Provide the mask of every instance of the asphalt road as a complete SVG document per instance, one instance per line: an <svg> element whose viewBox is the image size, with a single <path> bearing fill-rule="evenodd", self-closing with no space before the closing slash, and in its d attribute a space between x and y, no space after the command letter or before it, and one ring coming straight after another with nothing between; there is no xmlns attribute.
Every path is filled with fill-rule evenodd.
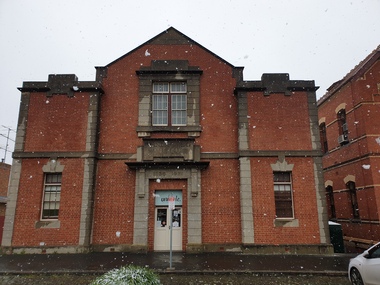
<svg viewBox="0 0 380 285"><path fill-rule="evenodd" d="M233 273L218 273L216 274L185 274L181 275L177 274L163 274L159 276L162 284L167 285L173 284L190 285L194 285L198 284L207 285L215 284L222 285L248 285L246 284L263 285L350 285L347 276L310 275L299 275L293 274L289 275L275 274L247 274L241 273L237 274ZM9 285L62 285L66 284L75 285L87 285L98 276L94 275L90 275L62 274L58 275L42 274L34 274L30 275L0 275L0 284Z"/></svg>

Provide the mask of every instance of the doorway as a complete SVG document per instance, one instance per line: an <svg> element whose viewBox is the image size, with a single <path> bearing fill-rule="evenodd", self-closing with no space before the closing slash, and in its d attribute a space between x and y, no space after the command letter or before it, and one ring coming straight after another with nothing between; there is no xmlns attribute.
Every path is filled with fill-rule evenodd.
<svg viewBox="0 0 380 285"><path fill-rule="evenodd" d="M172 228L172 251L182 251L182 207L175 207L174 210L171 210L167 207L156 207L155 212L155 221L154 244L154 251L170 251L170 231ZM172 218L170 219L170 215L172 213ZM173 222L170 226L170 220Z"/></svg>

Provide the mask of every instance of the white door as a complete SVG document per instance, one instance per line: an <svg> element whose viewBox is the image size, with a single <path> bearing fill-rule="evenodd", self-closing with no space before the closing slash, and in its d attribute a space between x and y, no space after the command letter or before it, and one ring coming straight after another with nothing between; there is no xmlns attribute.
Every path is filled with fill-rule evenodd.
<svg viewBox="0 0 380 285"><path fill-rule="evenodd" d="M172 229L172 251L182 251L182 210L180 207L176 207L174 210L170 210L166 207L156 207L155 222L154 248L155 251L170 251L170 230ZM170 212L172 212L172 227L169 225L170 221Z"/></svg>

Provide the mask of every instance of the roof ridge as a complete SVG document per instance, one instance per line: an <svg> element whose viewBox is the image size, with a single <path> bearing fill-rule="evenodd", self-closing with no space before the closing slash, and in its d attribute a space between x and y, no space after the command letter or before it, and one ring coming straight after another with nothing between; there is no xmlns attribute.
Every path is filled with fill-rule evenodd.
<svg viewBox="0 0 380 285"><path fill-rule="evenodd" d="M380 45L379 45L362 60L356 65L341 79L333 83L327 88L327 92L318 100L318 105L320 104L328 98L344 85L351 79L361 70L365 67L365 65L369 62L375 57L378 52L380 56Z"/></svg>

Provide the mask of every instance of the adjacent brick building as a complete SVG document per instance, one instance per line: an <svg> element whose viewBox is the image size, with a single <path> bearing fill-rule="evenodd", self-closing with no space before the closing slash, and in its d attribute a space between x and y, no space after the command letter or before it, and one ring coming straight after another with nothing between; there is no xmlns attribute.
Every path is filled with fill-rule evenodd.
<svg viewBox="0 0 380 285"><path fill-rule="evenodd" d="M366 247L375 241L380 241L380 45L342 79L331 86L328 91L318 102L319 122L322 147L324 153L323 162L325 185L328 204L329 218L341 224L348 249L356 245Z"/></svg>
<svg viewBox="0 0 380 285"><path fill-rule="evenodd" d="M0 162L0 238L2 238L3 229L6 209L7 197L8 185L11 167L12 166L3 162Z"/></svg>
<svg viewBox="0 0 380 285"><path fill-rule="evenodd" d="M173 232L173 249L186 252L236 250L260 252L330 252L327 211L323 182L315 88L314 81L290 80L288 74L264 74L258 81L243 81L243 67L235 67L174 28L170 28L123 56L103 67L97 67L96 81L80 82L75 75L50 75L47 82L24 82L20 90L22 94L4 235L1 245L14 251L36 252L121 251L150 251L169 250L169 231Z"/></svg>

